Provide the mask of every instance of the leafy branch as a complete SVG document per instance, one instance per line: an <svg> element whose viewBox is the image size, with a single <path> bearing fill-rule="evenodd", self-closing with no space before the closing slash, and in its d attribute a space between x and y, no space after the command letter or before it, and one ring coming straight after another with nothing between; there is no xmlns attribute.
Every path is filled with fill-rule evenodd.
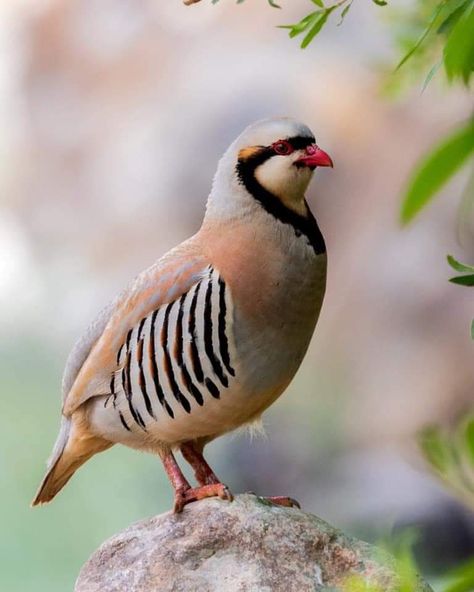
<svg viewBox="0 0 474 592"><path fill-rule="evenodd" d="M456 284L470 287L474 286L474 266L458 262L452 255L447 255L447 260L449 265L456 271L462 275L453 276L449 281ZM474 318L471 322L471 337L474 341ZM473 463L474 461L474 453L473 455Z"/></svg>
<svg viewBox="0 0 474 592"><path fill-rule="evenodd" d="M399 62L396 71L406 64L413 56L427 45L436 45L440 38L443 44L441 59L430 70L423 86L425 88L442 63L449 83L460 81L467 87L474 69L474 0L443 0L437 3L425 29L417 41ZM444 138L417 166L411 178L402 204L401 217L403 223L410 222L418 212L429 203L444 185L465 165L471 161L474 151L474 119L469 119L460 128Z"/></svg>
<svg viewBox="0 0 474 592"><path fill-rule="evenodd" d="M309 0L319 8L310 13L297 23L286 25L282 25L278 28L289 29L289 37L293 38L300 35L305 34L301 43L301 48L306 48L320 32L323 28L331 14L340 11L340 16L338 26L342 24L352 5L354 0L340 0L332 5L326 6L322 0ZM370 0L375 4L379 6L383 6L387 5L387 0Z"/></svg>
<svg viewBox="0 0 474 592"><path fill-rule="evenodd" d="M457 276L452 277L449 281L456 284L467 286L474 286L474 266L469 265L461 263L455 259L452 255L448 255L447 260L449 264L453 269L462 274Z"/></svg>

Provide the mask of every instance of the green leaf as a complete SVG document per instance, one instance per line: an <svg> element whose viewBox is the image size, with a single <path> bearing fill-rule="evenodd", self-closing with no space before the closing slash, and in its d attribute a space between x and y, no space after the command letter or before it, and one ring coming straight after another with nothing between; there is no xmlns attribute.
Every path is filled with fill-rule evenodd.
<svg viewBox="0 0 474 592"><path fill-rule="evenodd" d="M281 9L281 6L277 4L276 4L275 0L268 0L269 5L274 8Z"/></svg>
<svg viewBox="0 0 474 592"><path fill-rule="evenodd" d="M395 69L395 71L399 70L406 62L417 50L421 45L433 28L444 6L444 2L440 2L434 12L430 22L425 30L421 36L412 48L402 59L398 64Z"/></svg>
<svg viewBox="0 0 474 592"><path fill-rule="evenodd" d="M434 468L441 474L446 474L447 470L452 463L452 456L450 447L448 442L438 427L432 426L424 429L419 436L418 441L422 451L426 459L430 464Z"/></svg>
<svg viewBox="0 0 474 592"><path fill-rule="evenodd" d="M469 286L467 287L474 286L474 274L470 274L472 275L467 275L452 277L449 281L458 285Z"/></svg>
<svg viewBox="0 0 474 592"><path fill-rule="evenodd" d="M332 10L328 8L324 13L320 13L317 19L312 23L309 31L304 38L301 44L301 48L306 48L320 31L325 24L327 20L329 15Z"/></svg>
<svg viewBox="0 0 474 592"><path fill-rule="evenodd" d="M447 138L442 141L417 167L409 182L402 206L401 213L401 221L406 225L435 195L461 167L474 151L474 121L468 121L462 128L457 130Z"/></svg>
<svg viewBox="0 0 474 592"><path fill-rule="evenodd" d="M385 0L372 0L372 2L379 6L385 6L389 3Z"/></svg>
<svg viewBox="0 0 474 592"><path fill-rule="evenodd" d="M321 8L325 8L325 7L322 0L312 0L312 2Z"/></svg>
<svg viewBox="0 0 474 592"><path fill-rule="evenodd" d="M464 264L455 259L452 255L448 254L447 257L447 261L450 266L455 270L462 273L473 273L474 271L474 266L468 265L469 264Z"/></svg>
<svg viewBox="0 0 474 592"><path fill-rule="evenodd" d="M457 78L461 78L467 86L469 82L470 77L474 69L474 3L472 3L469 9L461 16L453 27L450 33L444 49L444 63L446 72L449 80Z"/></svg>
<svg viewBox="0 0 474 592"><path fill-rule="evenodd" d="M442 64L442 61L440 61L434 65L430 70L427 76L426 77L422 87L422 93L424 92L434 76L435 75Z"/></svg>
<svg viewBox="0 0 474 592"><path fill-rule="evenodd" d="M452 0L446 4L440 16L445 19L441 23L437 29L437 34L448 34L452 28L464 13L468 4L472 1L470 0Z"/></svg>
<svg viewBox="0 0 474 592"><path fill-rule="evenodd" d="M474 418L470 418L466 424L464 430L464 437L466 445L467 450L470 458L471 464L472 462L474 466Z"/></svg>
<svg viewBox="0 0 474 592"><path fill-rule="evenodd" d="M474 318L471 323L471 339L473 339L474 341Z"/></svg>
<svg viewBox="0 0 474 592"><path fill-rule="evenodd" d="M340 26L343 22L352 5L352 0L351 0L348 5L347 4L341 13L340 17L340 21L338 22L337 26Z"/></svg>
<svg viewBox="0 0 474 592"><path fill-rule="evenodd" d="M287 25L280 25L279 28L290 29L289 37L293 38L306 30L312 23L316 19L318 15L322 14L321 11L315 11L305 16L302 20L295 24Z"/></svg>

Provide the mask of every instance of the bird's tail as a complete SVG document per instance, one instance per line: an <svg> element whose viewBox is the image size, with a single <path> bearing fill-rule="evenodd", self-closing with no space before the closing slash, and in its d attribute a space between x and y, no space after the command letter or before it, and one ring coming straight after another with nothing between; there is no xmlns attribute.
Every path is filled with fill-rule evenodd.
<svg viewBox="0 0 474 592"><path fill-rule="evenodd" d="M47 464L47 471L42 481L34 499L31 505L34 506L49 503L66 484L77 469L91 457L98 452L104 450L112 444L92 435L87 436L77 437L71 429L71 419L62 416L60 431L52 452L51 456Z"/></svg>

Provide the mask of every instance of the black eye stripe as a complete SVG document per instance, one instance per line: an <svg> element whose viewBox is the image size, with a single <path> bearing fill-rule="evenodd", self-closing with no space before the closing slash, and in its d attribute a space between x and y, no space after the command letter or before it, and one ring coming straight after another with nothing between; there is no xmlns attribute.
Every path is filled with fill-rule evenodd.
<svg viewBox="0 0 474 592"><path fill-rule="evenodd" d="M293 136L295 137L283 138L278 140L271 145L266 147L265 149L272 149L276 145L280 143L286 143L290 145L293 150L299 150L311 145L315 144L315 137Z"/></svg>
<svg viewBox="0 0 474 592"><path fill-rule="evenodd" d="M294 150L298 150L306 147L315 143L315 138L313 137L295 136L296 137L286 138L285 140L290 143Z"/></svg>
<svg viewBox="0 0 474 592"><path fill-rule="evenodd" d="M294 137L283 138L268 146L261 146L259 150L254 153L250 156L245 158L239 158L240 164L244 161L249 165L253 165L254 168L262 164L267 160L275 155L276 153L273 147L276 143L284 141L289 143L292 146L293 150L299 150L311 145L315 144L315 138L306 136L292 136Z"/></svg>

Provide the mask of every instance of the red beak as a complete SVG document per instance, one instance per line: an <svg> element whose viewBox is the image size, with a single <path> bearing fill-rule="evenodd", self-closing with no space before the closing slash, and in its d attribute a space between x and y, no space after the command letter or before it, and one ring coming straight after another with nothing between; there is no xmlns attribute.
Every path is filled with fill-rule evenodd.
<svg viewBox="0 0 474 592"><path fill-rule="evenodd" d="M328 154L315 145L311 145L306 148L306 155L297 160L295 163L296 166L306 166L310 168L314 168L318 166L323 167L329 167L333 168L333 164L332 160Z"/></svg>

